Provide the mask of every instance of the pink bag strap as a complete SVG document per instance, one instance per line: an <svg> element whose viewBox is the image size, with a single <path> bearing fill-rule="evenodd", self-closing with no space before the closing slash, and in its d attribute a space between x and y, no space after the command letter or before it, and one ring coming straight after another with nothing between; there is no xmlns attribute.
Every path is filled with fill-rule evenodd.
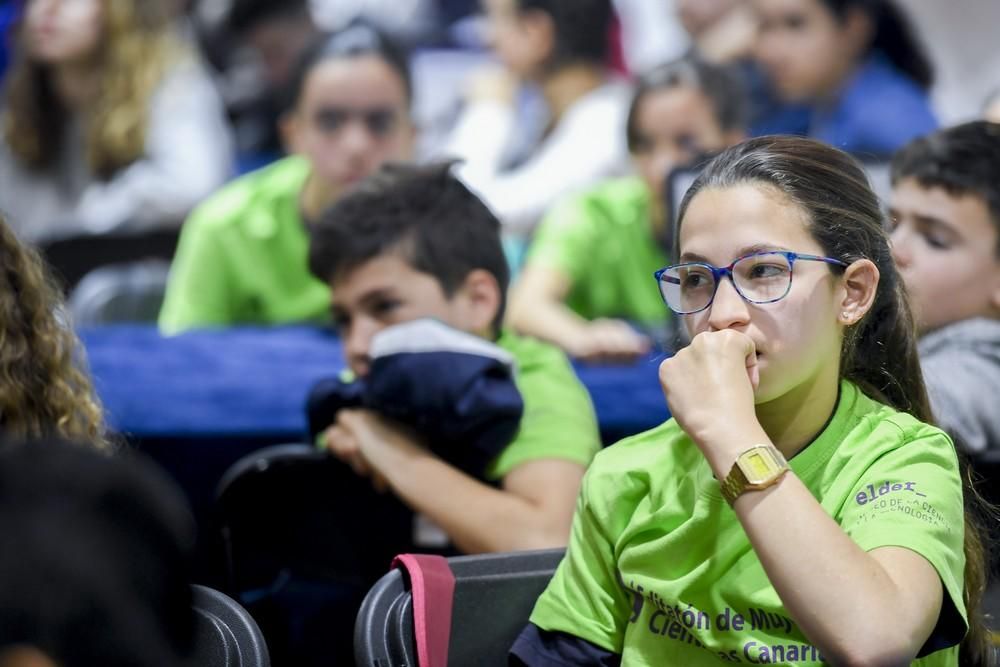
<svg viewBox="0 0 1000 667"><path fill-rule="evenodd" d="M414 625L419 667L447 667L455 579L446 558L436 555L402 554L394 559L392 567L401 567L407 571L411 584Z"/></svg>

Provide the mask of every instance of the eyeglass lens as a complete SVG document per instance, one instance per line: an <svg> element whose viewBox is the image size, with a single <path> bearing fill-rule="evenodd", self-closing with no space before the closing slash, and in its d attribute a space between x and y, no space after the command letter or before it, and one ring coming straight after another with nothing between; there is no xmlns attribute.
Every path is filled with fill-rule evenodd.
<svg viewBox="0 0 1000 667"><path fill-rule="evenodd" d="M732 265L733 282L737 290L746 300L756 303L764 303L779 300L787 294L791 281L791 265L787 257L780 253L761 253L742 258ZM716 292L716 274L709 265L698 263L688 263L671 267L664 272L659 282L661 292L669 307L679 313L692 313L706 308L711 302Z"/></svg>

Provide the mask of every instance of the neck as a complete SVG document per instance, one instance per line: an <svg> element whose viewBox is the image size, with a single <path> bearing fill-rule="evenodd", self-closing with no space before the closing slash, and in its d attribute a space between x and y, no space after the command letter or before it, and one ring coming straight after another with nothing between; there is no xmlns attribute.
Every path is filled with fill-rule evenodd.
<svg viewBox="0 0 1000 667"><path fill-rule="evenodd" d="M836 408L839 394L839 369L835 366L833 370L837 374L830 377L825 375L815 378L808 384L800 386L797 390L775 400L755 406L758 420L772 442L783 454L789 460L814 440L826 426Z"/></svg>
<svg viewBox="0 0 1000 667"><path fill-rule="evenodd" d="M75 111L84 108L96 97L98 90L98 79L96 69L88 64L81 62L72 62L54 66L52 80L56 94L65 106Z"/></svg>
<svg viewBox="0 0 1000 667"><path fill-rule="evenodd" d="M583 96L604 84L606 77L602 68L591 65L570 65L560 68L545 77L541 84L542 93L554 121L561 118L568 109Z"/></svg>
<svg viewBox="0 0 1000 667"><path fill-rule="evenodd" d="M322 214L339 196L339 192L333 190L319 180L314 174L310 174L300 194L299 201L301 212L308 221L317 221Z"/></svg>
<svg viewBox="0 0 1000 667"><path fill-rule="evenodd" d="M860 69L866 64L863 56L857 59L847 60L836 66L828 78L827 83L819 92L816 98L820 105L834 105L841 96L843 90Z"/></svg>

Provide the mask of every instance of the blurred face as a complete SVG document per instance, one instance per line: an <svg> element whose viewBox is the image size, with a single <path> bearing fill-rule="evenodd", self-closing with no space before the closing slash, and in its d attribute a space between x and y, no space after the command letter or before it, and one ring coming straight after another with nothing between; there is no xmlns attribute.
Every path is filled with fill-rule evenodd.
<svg viewBox="0 0 1000 667"><path fill-rule="evenodd" d="M892 251L907 289L919 330L926 332L951 323L973 317L1000 317L1000 261L997 257L998 232L984 200L973 195L953 196L941 187L924 188L914 179L903 179L893 188L890 209Z"/></svg>
<svg viewBox="0 0 1000 667"><path fill-rule="evenodd" d="M287 17L262 23L249 30L246 36L247 42L258 54L267 82L272 89L282 89L289 81L293 67L302 52L303 46L309 43L315 33L315 29L305 17Z"/></svg>
<svg viewBox="0 0 1000 667"><path fill-rule="evenodd" d="M678 18L682 25L689 35L696 37L713 26L723 16L739 4L741 0L676 0L676 10Z"/></svg>
<svg viewBox="0 0 1000 667"><path fill-rule="evenodd" d="M501 63L519 77L529 77L544 63L551 46L543 36L544 30L542 16L536 12L526 14L520 11L517 0L483 0L482 4L486 22L487 41Z"/></svg>
<svg viewBox="0 0 1000 667"><path fill-rule="evenodd" d="M297 106L283 124L287 141L292 151L306 156L312 165L313 175L331 192L340 193L353 187L387 161L401 161L410 158L413 136L413 131L408 114L408 102L404 83L393 69L378 57L364 56L356 58L327 60L316 65L307 76Z"/></svg>
<svg viewBox="0 0 1000 667"><path fill-rule="evenodd" d="M448 298L439 280L432 275L415 270L404 258L396 254L386 254L372 259L332 282L332 310L334 321L344 342L344 350L350 368L360 377L367 375L370 365L369 353L372 337L387 326L404 323L421 318L435 318L454 328L471 333L477 333L477 321L463 288Z"/></svg>
<svg viewBox="0 0 1000 667"><path fill-rule="evenodd" d="M42 63L53 65L75 63L89 60L95 53L103 32L104 10L102 0L28 0L25 15L25 34L28 51L34 59Z"/></svg>
<svg viewBox="0 0 1000 667"><path fill-rule="evenodd" d="M748 335L756 345L760 378L756 399L757 404L769 402L817 382L837 382L842 329L838 322L839 280L823 262L799 261L794 264L790 291L782 300L765 304L750 304L739 295L728 278L722 280L711 305L705 310L683 317L691 336L706 331L734 329ZM680 230L680 261L703 261L718 267L727 266L740 257L759 250L782 250L819 255L826 254L808 232L806 213L782 194L768 187L750 184L721 189L704 189L691 201Z"/></svg>
<svg viewBox="0 0 1000 667"><path fill-rule="evenodd" d="M865 50L868 35L867 20L857 11L848 12L849 19L841 23L820 0L752 0L759 23L758 36L754 52L757 60L767 72L779 95L787 101L808 101L833 95L853 70L857 60Z"/></svg>
<svg viewBox="0 0 1000 667"><path fill-rule="evenodd" d="M635 117L635 143L633 157L637 169L652 194L661 193L666 178L675 168L689 164L701 155L718 151L740 140L742 134L737 131L725 131L719 126L710 101L704 94L694 88L678 87L651 91L640 101Z"/></svg>

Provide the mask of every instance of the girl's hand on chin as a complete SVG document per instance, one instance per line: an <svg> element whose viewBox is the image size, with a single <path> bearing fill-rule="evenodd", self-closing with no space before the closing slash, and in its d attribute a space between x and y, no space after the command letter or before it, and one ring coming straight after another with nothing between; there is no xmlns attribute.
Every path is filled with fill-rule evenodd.
<svg viewBox="0 0 1000 667"><path fill-rule="evenodd" d="M755 344L749 335L730 329L719 331L703 332L695 336L689 345L660 364L659 377L671 413L681 427L708 456L710 449L724 445L733 438L742 441L750 427L760 428L756 417L754 396L759 380Z"/></svg>

